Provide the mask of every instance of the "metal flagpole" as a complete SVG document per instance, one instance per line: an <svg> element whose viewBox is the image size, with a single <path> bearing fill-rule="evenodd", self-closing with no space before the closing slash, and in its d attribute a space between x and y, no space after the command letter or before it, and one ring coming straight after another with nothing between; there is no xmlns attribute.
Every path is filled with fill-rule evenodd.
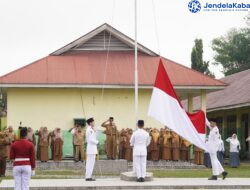
<svg viewBox="0 0 250 190"><path fill-rule="evenodd" d="M137 0L135 0L135 16L134 14L135 18L134 17L135 21L135 61L134 59L135 63L135 118L137 123L138 115L138 64L137 49Z"/></svg>
<svg viewBox="0 0 250 190"><path fill-rule="evenodd" d="M138 64L137 49L137 0L134 1L135 5L134 10L135 8L134 13L134 21L135 27L134 25L135 29L135 40L134 44L135 48L134 56L136 57L134 57L135 61L134 59L135 69L135 82L134 80L135 86L135 90L134 88L135 92L135 123L137 122L138 118L138 67L137 69ZM135 167L134 158L134 154L133 156L133 173L135 173Z"/></svg>

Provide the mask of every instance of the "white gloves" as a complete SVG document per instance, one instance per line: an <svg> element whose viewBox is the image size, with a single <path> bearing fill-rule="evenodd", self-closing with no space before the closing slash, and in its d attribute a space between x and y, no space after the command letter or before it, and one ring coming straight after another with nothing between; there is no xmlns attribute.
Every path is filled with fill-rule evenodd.
<svg viewBox="0 0 250 190"><path fill-rule="evenodd" d="M32 170L31 176L35 176L35 170Z"/></svg>

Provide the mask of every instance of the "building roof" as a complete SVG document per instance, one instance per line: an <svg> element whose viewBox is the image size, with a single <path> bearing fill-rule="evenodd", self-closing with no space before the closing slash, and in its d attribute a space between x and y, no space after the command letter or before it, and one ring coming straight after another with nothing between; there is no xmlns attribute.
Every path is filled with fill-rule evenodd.
<svg viewBox="0 0 250 190"><path fill-rule="evenodd" d="M211 112L219 110L224 110L237 108L241 107L250 106L250 69L225 77L220 80L222 81L228 84L228 85L225 89L218 91L209 93L207 96L207 112ZM194 106L194 110L198 110L200 107L200 97L195 97L193 102ZM187 101L183 101L184 104L187 104Z"/></svg>
<svg viewBox="0 0 250 190"><path fill-rule="evenodd" d="M100 51L111 50L124 50L122 51L134 50L134 40L114 28L105 22L104 24L96 28L88 33L68 44L52 53L50 54L53 55L61 55L65 53L74 52L93 50L95 51L102 50ZM139 43L137 45L138 51L152 56L156 56L157 54Z"/></svg>
<svg viewBox="0 0 250 190"><path fill-rule="evenodd" d="M125 35L108 25L104 24L96 29L54 52L50 55L12 72L0 77L0 86L5 87L71 87L82 86L105 87L133 87L134 81L134 41ZM189 68L168 59L164 59L164 65L175 88L189 87L193 87L209 89L219 89L225 87L225 83L202 74ZM138 63L139 83L140 87L152 87L154 83L156 73L160 57L152 51L139 44Z"/></svg>

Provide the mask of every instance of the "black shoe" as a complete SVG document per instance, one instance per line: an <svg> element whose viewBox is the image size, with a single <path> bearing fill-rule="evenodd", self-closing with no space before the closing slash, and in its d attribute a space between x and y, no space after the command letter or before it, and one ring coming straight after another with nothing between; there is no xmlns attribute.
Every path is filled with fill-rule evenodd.
<svg viewBox="0 0 250 190"><path fill-rule="evenodd" d="M137 182L141 182L141 178L139 178L138 177Z"/></svg>
<svg viewBox="0 0 250 190"><path fill-rule="evenodd" d="M91 178L86 178L85 181L97 181L95 179Z"/></svg>
<svg viewBox="0 0 250 190"><path fill-rule="evenodd" d="M144 178L140 178L141 180L141 182L145 182L145 179Z"/></svg>
<svg viewBox="0 0 250 190"><path fill-rule="evenodd" d="M222 174L223 180L226 179L226 178L228 174L228 172L224 171Z"/></svg>
<svg viewBox="0 0 250 190"><path fill-rule="evenodd" d="M217 180L217 176L213 176L215 175L211 176L208 180Z"/></svg>

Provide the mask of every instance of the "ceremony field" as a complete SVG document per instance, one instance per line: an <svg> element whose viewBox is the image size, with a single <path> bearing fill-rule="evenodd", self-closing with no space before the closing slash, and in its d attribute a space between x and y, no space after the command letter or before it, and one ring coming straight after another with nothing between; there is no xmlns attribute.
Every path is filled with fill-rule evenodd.
<svg viewBox="0 0 250 190"><path fill-rule="evenodd" d="M229 173L228 179L224 180L220 178L216 181L210 181L206 179L211 175L211 169L176 169L152 170L154 176L154 180L149 182L142 183L138 183L134 181L126 181L120 180L119 175L108 175L104 174L94 176L98 180L94 182L87 182L83 179L84 177L83 171L78 170L78 171L71 170L61 171L41 171L37 170L36 176L32 177L30 184L30 190L48 190L52 189L65 190L73 190L94 189L98 190L103 189L107 190L116 189L130 190L135 189L152 189L156 190L163 189L250 189L250 184L249 180L250 176L250 166L244 165L238 168L230 168L226 167L226 169ZM9 176L10 177L2 178L0 185L0 189L7 190L11 190L14 186L14 182L13 178Z"/></svg>
<svg viewBox="0 0 250 190"><path fill-rule="evenodd" d="M154 173L153 174L155 178L208 178L211 174L211 169L175 169L157 170L153 170L149 171ZM45 171L37 170L36 172L36 176L32 177L34 179L74 179L84 178L84 172L79 170L71 170ZM228 178L250 178L250 165L248 165L244 164L238 168L235 168L225 167L225 170L229 172ZM102 175L97 173L96 178L103 178L118 177L118 175L107 174L103 173ZM0 179L2 180L9 179L13 179L12 175L6 177Z"/></svg>

